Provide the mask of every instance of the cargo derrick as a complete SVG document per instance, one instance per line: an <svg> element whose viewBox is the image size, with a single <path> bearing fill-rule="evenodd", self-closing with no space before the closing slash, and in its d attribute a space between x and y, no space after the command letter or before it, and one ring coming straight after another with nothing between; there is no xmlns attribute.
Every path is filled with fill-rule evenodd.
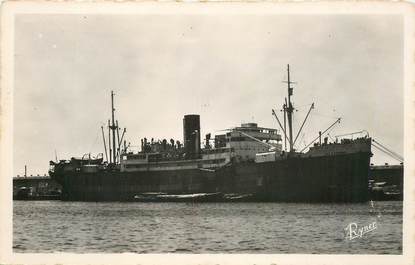
<svg viewBox="0 0 415 265"><path fill-rule="evenodd" d="M340 121L340 117L322 132L299 152L294 149L296 141L311 111L315 107L313 102L294 140L293 138L292 118L294 109L291 99L293 92L290 77L290 69L288 64L287 69L288 102L286 98L283 105L284 119L284 127L273 109L272 112L285 136L284 140L290 145L287 153L275 151L257 154L256 157L258 182L263 189L257 192L263 201L326 202L362 202L368 200L368 180L371 151L371 139L368 134L360 138L354 139L343 139L330 143L327 136L322 143L322 137ZM286 117L288 121L288 134L285 125Z"/></svg>

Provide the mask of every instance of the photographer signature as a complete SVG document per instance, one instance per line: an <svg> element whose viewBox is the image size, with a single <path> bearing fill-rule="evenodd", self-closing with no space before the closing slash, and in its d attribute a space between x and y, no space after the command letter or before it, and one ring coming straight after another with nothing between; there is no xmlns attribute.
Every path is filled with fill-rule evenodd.
<svg viewBox="0 0 415 265"><path fill-rule="evenodd" d="M346 238L350 240L356 239L357 238L361 238L366 234L377 229L377 223L375 222L370 223L370 224L362 226L359 227L357 223L351 223L343 230L345 230Z"/></svg>
<svg viewBox="0 0 415 265"><path fill-rule="evenodd" d="M348 225L344 230L346 239L352 240L357 238L361 238L366 234L375 230L378 228L377 223L376 221L372 222L372 223L362 226L359 227L358 224L353 222ZM370 204L370 210L371 214L376 212L375 206L373 201L371 199ZM381 214L380 211L377 215L377 219L381 219Z"/></svg>

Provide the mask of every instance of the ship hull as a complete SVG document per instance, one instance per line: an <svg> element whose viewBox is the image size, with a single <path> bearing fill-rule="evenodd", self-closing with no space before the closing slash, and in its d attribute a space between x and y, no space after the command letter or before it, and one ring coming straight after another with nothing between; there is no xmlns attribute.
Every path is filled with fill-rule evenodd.
<svg viewBox="0 0 415 265"><path fill-rule="evenodd" d="M148 192L174 194L188 194L206 192L215 192L215 188L212 184L215 176L210 172L203 171L197 169L193 170L161 171L135 172L124 172L104 171L93 173L66 173L57 175L57 179L62 185L62 199L73 201L132 201L136 195Z"/></svg>
<svg viewBox="0 0 415 265"><path fill-rule="evenodd" d="M62 200L81 201L133 201L136 195L144 193L185 194L210 193L235 194L250 194L248 201L285 202L363 202L368 200L368 182L370 159L371 154L367 152L347 153L330 156L310 157L288 157L276 161L260 163L249 162L235 163L213 170L194 169L184 170L149 171L131 172L105 171L92 173L72 172L55 172L50 175L63 186ZM228 201L225 196L221 198L214 196L214 201Z"/></svg>
<svg viewBox="0 0 415 265"><path fill-rule="evenodd" d="M286 162L269 163L260 168L259 176L264 177L261 194L262 200L269 201L300 202L364 202L368 200L368 179L369 173L370 155L366 153L353 153L355 154L340 155L319 157L297 158L288 159Z"/></svg>

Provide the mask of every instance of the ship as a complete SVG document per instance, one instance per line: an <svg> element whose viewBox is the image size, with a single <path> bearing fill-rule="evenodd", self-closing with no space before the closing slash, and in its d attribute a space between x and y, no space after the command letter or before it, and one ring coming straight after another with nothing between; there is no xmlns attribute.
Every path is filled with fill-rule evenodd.
<svg viewBox="0 0 415 265"><path fill-rule="evenodd" d="M371 146L371 139L368 134L355 138L336 138L331 141L325 136L328 131L341 122L339 118L301 150L296 150L295 145L311 111L315 107L313 103L299 129L294 136L293 123L294 106L292 101L293 93L293 83L290 79L290 68L287 64L287 96L282 106L283 121L278 118L276 111L272 109L272 114L278 122L279 129L263 127L254 122L244 123L212 137L209 132L202 143L200 133L200 114L186 114L183 119L183 142L172 139L168 140L141 139L141 150L133 152L124 138L126 129L121 130L115 117L114 94L111 90L111 118L108 122L108 136L102 128L104 152L94 157L89 154L68 160L50 161L49 175L62 186L61 200L74 201L146 201L157 202L174 201L209 202L248 201L261 202L363 202L368 200L368 179L370 170Z"/></svg>

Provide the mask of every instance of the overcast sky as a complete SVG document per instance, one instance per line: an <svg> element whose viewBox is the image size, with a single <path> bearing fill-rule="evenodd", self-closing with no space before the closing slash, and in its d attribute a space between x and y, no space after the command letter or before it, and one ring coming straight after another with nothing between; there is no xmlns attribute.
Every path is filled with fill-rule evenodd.
<svg viewBox="0 0 415 265"><path fill-rule="evenodd" d="M182 115L194 113L200 114L202 135L207 133L220 134L220 130L236 126L243 122L257 122L260 126L278 128L277 123L271 114L271 108L280 109L286 93L286 65L290 63L292 80L298 82L294 87L294 106L299 109L294 115L295 133L299 127L311 103L316 103L297 148L307 144L338 117L342 117L342 122L331 131L330 135L366 130L375 138L402 155L403 151L403 29L401 17L381 15L297 15L181 15L17 15L15 22L14 163L15 174L23 174L26 163L30 174L47 174L49 160L54 160L56 152L59 159L103 152L101 127L110 116L110 91L115 90L116 115L121 127L127 127L127 141L139 146L141 137L182 140ZM399 163L374 150L373 163Z"/></svg>

